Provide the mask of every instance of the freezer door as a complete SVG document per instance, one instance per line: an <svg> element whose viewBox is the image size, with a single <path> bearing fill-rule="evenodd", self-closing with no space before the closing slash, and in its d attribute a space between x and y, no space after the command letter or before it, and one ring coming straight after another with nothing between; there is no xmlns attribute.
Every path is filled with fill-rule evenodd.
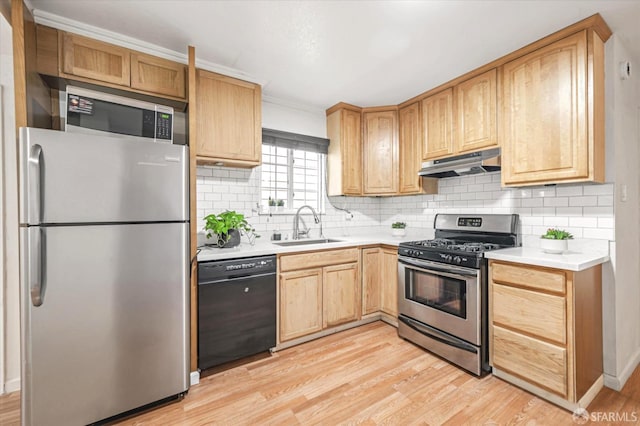
<svg viewBox="0 0 640 426"><path fill-rule="evenodd" d="M187 390L189 385L189 281L188 224L181 223L149 224L37 227L21 228L22 262L23 363L22 390L23 425L73 425L89 424ZM39 307L32 297L31 271L38 271L31 263L41 264L42 292ZM42 249L38 251L31 242L39 240ZM39 232L41 237L30 236L34 232Z"/></svg>
<svg viewBox="0 0 640 426"><path fill-rule="evenodd" d="M188 181L188 150L186 146L130 140L125 137L121 138L90 136L43 129L20 128L20 224L27 225L73 223L100 223L166 221L188 221L189 198Z"/></svg>

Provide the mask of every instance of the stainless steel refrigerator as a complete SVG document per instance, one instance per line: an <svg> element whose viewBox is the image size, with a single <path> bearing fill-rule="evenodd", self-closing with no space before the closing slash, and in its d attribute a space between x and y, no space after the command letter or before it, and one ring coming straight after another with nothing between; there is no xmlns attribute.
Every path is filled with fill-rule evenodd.
<svg viewBox="0 0 640 426"><path fill-rule="evenodd" d="M125 138L89 136L42 129L20 128L20 210L22 350L22 425L79 425L92 423L159 400L183 394L189 387L189 234L188 150L185 146L130 140Z"/></svg>

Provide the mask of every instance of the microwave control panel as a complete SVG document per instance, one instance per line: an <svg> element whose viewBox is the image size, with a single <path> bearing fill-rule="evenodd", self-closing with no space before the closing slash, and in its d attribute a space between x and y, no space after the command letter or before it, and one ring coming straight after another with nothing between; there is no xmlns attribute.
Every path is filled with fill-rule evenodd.
<svg viewBox="0 0 640 426"><path fill-rule="evenodd" d="M172 115L168 113L157 111L156 114L156 139L161 140L165 140L172 141Z"/></svg>

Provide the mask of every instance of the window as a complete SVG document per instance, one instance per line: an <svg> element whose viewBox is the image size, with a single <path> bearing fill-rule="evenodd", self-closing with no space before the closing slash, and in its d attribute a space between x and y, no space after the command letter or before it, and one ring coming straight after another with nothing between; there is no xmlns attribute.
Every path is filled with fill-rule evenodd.
<svg viewBox="0 0 640 426"><path fill-rule="evenodd" d="M284 210L292 210L308 204L320 212L324 211L324 202L325 154L305 150L265 144L262 148L261 197L262 206L268 206L270 197L273 200L284 200Z"/></svg>

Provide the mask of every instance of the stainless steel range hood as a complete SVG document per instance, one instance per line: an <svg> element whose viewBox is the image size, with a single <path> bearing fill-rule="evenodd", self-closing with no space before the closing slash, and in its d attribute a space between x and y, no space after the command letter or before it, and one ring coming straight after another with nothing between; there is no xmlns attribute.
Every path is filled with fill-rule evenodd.
<svg viewBox="0 0 640 426"><path fill-rule="evenodd" d="M500 171L500 147L488 150L480 151L437 160L429 161L422 164L422 169L417 173L421 176L435 178L442 178L484 173L496 171Z"/></svg>

